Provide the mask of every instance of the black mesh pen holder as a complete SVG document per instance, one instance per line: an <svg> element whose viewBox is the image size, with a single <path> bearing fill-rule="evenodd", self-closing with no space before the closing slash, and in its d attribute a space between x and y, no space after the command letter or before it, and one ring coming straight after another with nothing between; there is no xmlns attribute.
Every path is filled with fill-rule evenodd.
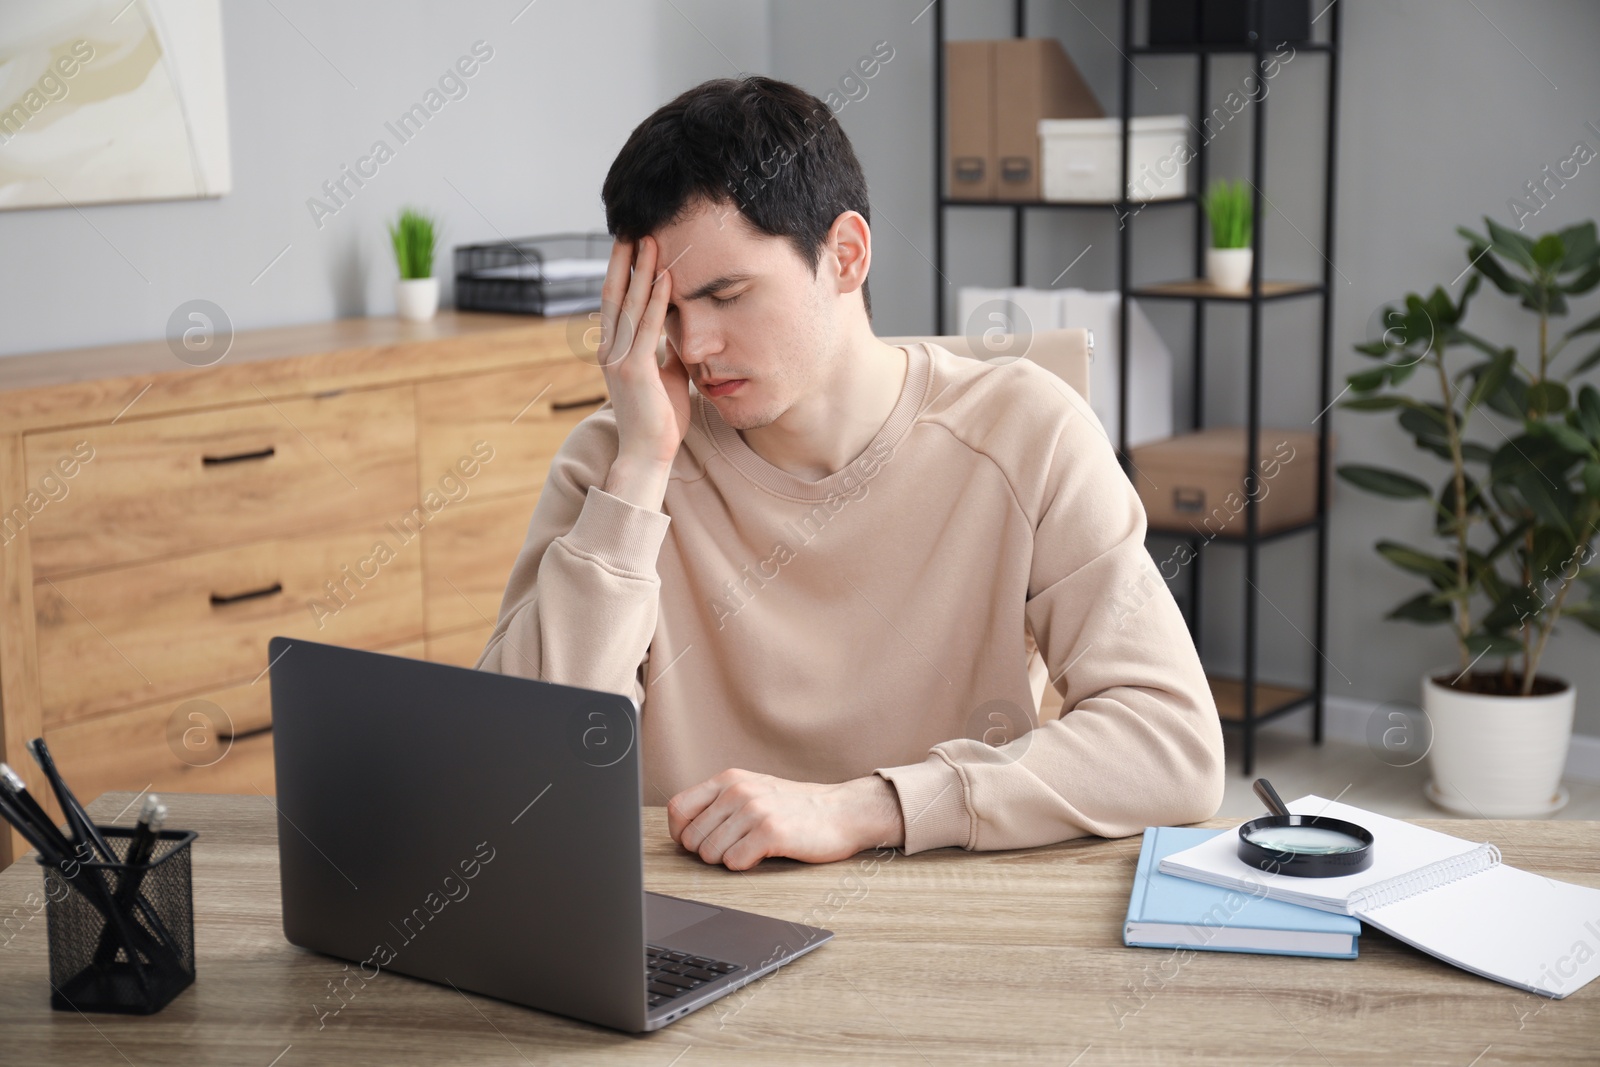
<svg viewBox="0 0 1600 1067"><path fill-rule="evenodd" d="M150 1014L160 1010L195 979L191 855L195 831L164 830L157 833L148 863L67 860L59 866L40 862L45 869L51 1008L68 1011ZM98 827L119 861L125 860L135 832L130 827Z"/></svg>

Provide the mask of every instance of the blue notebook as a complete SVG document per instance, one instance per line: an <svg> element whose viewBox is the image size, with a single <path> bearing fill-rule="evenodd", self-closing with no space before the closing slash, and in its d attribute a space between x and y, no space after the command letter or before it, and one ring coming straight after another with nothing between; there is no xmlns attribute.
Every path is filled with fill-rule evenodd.
<svg viewBox="0 0 1600 1067"><path fill-rule="evenodd" d="M1124 927L1124 942L1127 946L1180 948L1355 959L1361 923L1357 918L1275 900L1256 893L1224 889L1161 872L1157 864L1166 855L1188 849L1221 834L1237 831L1179 827L1152 827L1145 830L1135 880Z"/></svg>

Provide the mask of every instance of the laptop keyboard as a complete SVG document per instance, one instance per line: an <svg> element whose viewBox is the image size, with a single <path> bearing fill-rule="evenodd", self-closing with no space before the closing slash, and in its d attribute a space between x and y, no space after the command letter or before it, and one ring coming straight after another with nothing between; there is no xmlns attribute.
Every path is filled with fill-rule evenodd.
<svg viewBox="0 0 1600 1067"><path fill-rule="evenodd" d="M649 1007L655 1007L725 976L743 969L741 965L694 955L653 945L646 945L646 972Z"/></svg>

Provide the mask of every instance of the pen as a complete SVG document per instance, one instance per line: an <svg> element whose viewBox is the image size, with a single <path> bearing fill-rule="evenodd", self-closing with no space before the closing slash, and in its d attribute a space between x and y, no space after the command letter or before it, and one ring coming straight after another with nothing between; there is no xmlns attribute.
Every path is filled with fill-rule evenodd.
<svg viewBox="0 0 1600 1067"><path fill-rule="evenodd" d="M30 741L27 747L49 781L73 831L69 838L69 851L74 858L81 858L81 852L97 849L108 863L117 864L118 859L62 777L42 737ZM101 871L93 867L85 867L68 876L74 882L78 881L76 875L87 872L89 876L80 886L86 897L117 930L128 951L130 962L135 962L139 945L144 945L146 955L155 960L154 948L173 951L161 938L124 913ZM136 967L138 980L142 989L148 990L148 978L143 969ZM149 919L154 913L136 896L135 905ZM61 861L64 874L65 859Z"/></svg>
<svg viewBox="0 0 1600 1067"><path fill-rule="evenodd" d="M0 791L0 815L13 825L38 852L41 860L65 873L69 857L58 851L56 838L61 838L58 830L46 819L44 824L50 834L41 832L33 817L14 801L15 790L8 776L0 776L6 778L6 788ZM96 877L80 887L89 903L106 917L109 928L114 926L122 942L128 947L130 960L134 959L135 942L104 883ZM141 970L136 977L142 988L148 991L148 978ZM65 877L75 881L77 874L84 872L80 869ZM115 941L111 941L111 956L115 955Z"/></svg>
<svg viewBox="0 0 1600 1067"><path fill-rule="evenodd" d="M29 823L33 831L30 844L35 836L50 843L50 849L40 849L42 856L47 852L69 853L73 850L48 815L28 791L24 780L7 764L0 762L0 792L10 803L15 812Z"/></svg>
<svg viewBox="0 0 1600 1067"><path fill-rule="evenodd" d="M167 806L154 794L148 794L143 802L113 901L119 911L128 912L131 905L138 906L157 928L164 941L171 940L164 926L154 922L155 915L147 909L138 894L145 872L141 868L148 863L160 828L167 814ZM97 962L105 964L115 958L116 942L103 935L96 956Z"/></svg>
<svg viewBox="0 0 1600 1067"><path fill-rule="evenodd" d="M153 793L146 798L137 821L134 837L130 846L126 864L131 870L127 880L127 885L119 889L119 898L125 902L137 890L145 872L139 869L149 862L158 831L166 818L167 808Z"/></svg>
<svg viewBox="0 0 1600 1067"><path fill-rule="evenodd" d="M119 933L133 961L137 945L144 944L146 954L154 961L152 948L177 952L169 934L151 907L137 894L124 899L119 891L114 894L101 871L92 867L87 869L90 877L79 885L86 897ZM117 864L119 860L62 777L43 739L37 738L28 743L29 750L46 775L73 832L70 837L61 834L45 815L43 821L50 834L40 833L47 841L52 833L66 849L66 856L55 856L55 863L65 875L68 857L81 861L86 851L91 859L96 848L108 863ZM129 907L130 903L146 918L154 932L135 920ZM81 869L66 876L75 883ZM42 810L30 796L27 801L42 814ZM147 980L141 970L139 981L143 987ZM0 776L9 787L11 779Z"/></svg>
<svg viewBox="0 0 1600 1067"><path fill-rule="evenodd" d="M87 813L62 778L42 737L28 743L29 750L44 772L73 831L72 838L75 845L85 841L91 842L107 862L119 862L109 845L90 820Z"/></svg>
<svg viewBox="0 0 1600 1067"><path fill-rule="evenodd" d="M7 794L0 793L0 813L39 854L41 858L51 865L64 862L57 851L54 843L49 841L40 834L32 819L28 817L16 807Z"/></svg>

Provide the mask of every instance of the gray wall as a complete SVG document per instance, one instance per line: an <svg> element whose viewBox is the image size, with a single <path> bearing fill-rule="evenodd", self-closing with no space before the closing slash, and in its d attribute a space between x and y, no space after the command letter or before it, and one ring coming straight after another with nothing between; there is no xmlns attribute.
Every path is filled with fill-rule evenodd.
<svg viewBox="0 0 1600 1067"><path fill-rule="evenodd" d="M838 114L864 164L873 194L875 328L884 335L932 330L932 14L925 0L671 0L608 0L604 5L538 0L511 25L524 0L466 12L414 2L354 10L283 0L227 5L224 16L236 190L220 200L0 213L2 353L159 337L173 307L196 296L219 302L242 328L391 311L392 270L381 222L408 201L443 212L446 244L604 224L597 187L628 131L654 107L702 78L763 71L825 96L879 40L895 55ZM1466 264L1454 226L1511 217L1505 201L1581 140L1600 150L1600 65L1600 6L1583 0L1339 0L1345 31L1334 288L1334 392L1365 360L1349 351L1386 300L1451 282ZM1331 696L1371 700L1415 700L1421 670L1453 661L1446 631L1381 620L1415 583L1376 558L1370 546L1384 536L1424 544L1430 531L1425 511L1367 497L1334 481L1329 624L1324 648ZM1271 276L1321 276L1322 58L1305 54L1269 84L1266 255ZM470 87L319 232L304 202L478 38L497 50ZM1262 554L1261 675L1293 684L1311 672L1309 540L1270 547ZM1274 305L1265 316L1265 414L1270 425L1307 426L1316 415L1314 303ZM1058 284L1110 289L1116 282L1115 223L1079 213L1030 212L1027 283L1047 286L1087 244L1094 246ZM1030 32L1058 34L1109 111L1119 103L1116 1L1032 2ZM958 208L948 212L947 294L964 284L1010 284L1008 216ZM1206 555L1203 657L1216 670L1239 667L1241 554L1225 546ZM1381 416L1332 413L1338 461L1395 464L1435 480L1445 472ZM1210 315L1206 421L1242 421L1244 314L1227 308ZM1600 735L1600 637L1564 623L1543 664L1579 685L1578 731ZM1164 208L1134 221L1139 281L1188 273L1188 209ZM1134 99L1141 112L1179 112L1193 107L1189 60L1167 57L1145 61ZM1600 160L1587 166L1528 226L1536 233L1600 214ZM996 0L944 0L951 37L1007 36L1012 4ZM1479 333L1531 350L1532 324L1506 297L1485 293L1469 318ZM1246 174L1251 112L1247 110L1213 141L1213 174ZM1152 305L1148 308L1179 357L1179 381L1187 383L1188 313ZM1238 85L1248 68L1219 61L1213 85ZM291 251L256 278L286 244Z"/></svg>

